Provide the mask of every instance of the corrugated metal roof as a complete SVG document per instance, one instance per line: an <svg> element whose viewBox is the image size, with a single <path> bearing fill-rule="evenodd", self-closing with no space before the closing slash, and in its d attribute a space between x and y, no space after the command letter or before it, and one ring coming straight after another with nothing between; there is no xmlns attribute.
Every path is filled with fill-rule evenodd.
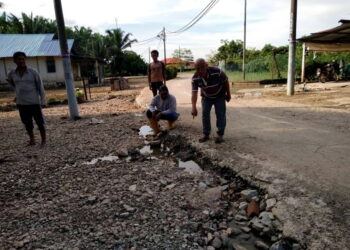
<svg viewBox="0 0 350 250"><path fill-rule="evenodd" d="M16 51L20 51L25 52L28 57L41 56L61 56L59 42L58 40L53 40L54 34L0 34L0 58L7 57L12 57ZM71 51L74 41L73 39L68 39L68 47Z"/></svg>
<svg viewBox="0 0 350 250"><path fill-rule="evenodd" d="M343 23L341 25L334 28L319 32L313 33L310 35L299 39L297 40L302 42L323 43L350 43L350 20L340 20L339 22Z"/></svg>

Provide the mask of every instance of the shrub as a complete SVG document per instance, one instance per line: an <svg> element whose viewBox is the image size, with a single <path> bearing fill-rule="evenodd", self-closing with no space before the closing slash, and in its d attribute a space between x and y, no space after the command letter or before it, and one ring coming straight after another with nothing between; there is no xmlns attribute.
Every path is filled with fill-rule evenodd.
<svg viewBox="0 0 350 250"><path fill-rule="evenodd" d="M51 98L49 98L47 102L48 105L58 105L62 103L57 99L53 97Z"/></svg>
<svg viewBox="0 0 350 250"><path fill-rule="evenodd" d="M167 66L166 69L166 76L167 80L169 80L177 77L177 75L178 71L176 67L172 66Z"/></svg>

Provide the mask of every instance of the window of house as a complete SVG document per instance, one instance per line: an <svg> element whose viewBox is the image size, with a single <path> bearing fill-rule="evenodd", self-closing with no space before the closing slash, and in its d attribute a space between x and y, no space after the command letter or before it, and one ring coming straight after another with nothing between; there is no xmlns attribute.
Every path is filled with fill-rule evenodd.
<svg viewBox="0 0 350 250"><path fill-rule="evenodd" d="M55 62L54 57L47 57L46 60L47 68L47 72L50 73L55 73L56 71Z"/></svg>

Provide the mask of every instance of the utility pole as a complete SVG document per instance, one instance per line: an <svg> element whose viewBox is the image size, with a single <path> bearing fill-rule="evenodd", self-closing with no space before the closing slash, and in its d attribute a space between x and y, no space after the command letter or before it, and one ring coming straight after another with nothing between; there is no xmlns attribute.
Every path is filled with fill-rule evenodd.
<svg viewBox="0 0 350 250"><path fill-rule="evenodd" d="M166 68L166 62L167 64L166 59L166 35L165 26L163 29L163 35L164 49L164 64ZM166 84L166 79L164 79L164 83Z"/></svg>
<svg viewBox="0 0 350 250"><path fill-rule="evenodd" d="M149 61L148 59L149 63L150 65L151 59L151 48L149 46Z"/></svg>
<svg viewBox="0 0 350 250"><path fill-rule="evenodd" d="M163 36L164 50L164 63L166 67L166 37L165 26L163 29Z"/></svg>
<svg viewBox="0 0 350 250"><path fill-rule="evenodd" d="M289 46L289 50L288 71L287 92L288 97L289 96L294 95L295 74L295 67L296 47L296 34L297 14L297 0L291 0L291 6L290 25L290 29Z"/></svg>
<svg viewBox="0 0 350 250"><path fill-rule="evenodd" d="M61 54L64 72L65 78L66 88L70 113L71 118L75 120L80 118L79 115L78 107L75 92L74 83L71 64L69 51L66 37L65 28L64 18L62 9L61 0L54 0L54 4L57 24L58 28L58 36L61 50Z"/></svg>
<svg viewBox="0 0 350 250"><path fill-rule="evenodd" d="M243 51L243 61L242 65L243 79L244 81L246 78L245 61L246 57L246 23L247 7L247 0L244 0L244 34Z"/></svg>

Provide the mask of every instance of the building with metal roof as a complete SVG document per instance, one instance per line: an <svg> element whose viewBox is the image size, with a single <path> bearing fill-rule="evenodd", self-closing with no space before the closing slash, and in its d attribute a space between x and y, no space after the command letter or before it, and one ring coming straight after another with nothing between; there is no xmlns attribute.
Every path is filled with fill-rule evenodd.
<svg viewBox="0 0 350 250"><path fill-rule="evenodd" d="M7 75L9 71L16 68L16 66L13 61L12 57L15 52L20 51L24 52L27 56L27 60L26 61L28 66L36 70L40 75L44 82L64 82L64 74L61 56L59 41L54 38L54 34L0 34L0 83L6 83ZM80 62L76 62L72 59L72 69L75 80L81 77L80 68ZM69 51L71 51L73 46L74 40L72 39L67 39Z"/></svg>
<svg viewBox="0 0 350 250"><path fill-rule="evenodd" d="M12 57L13 53L17 51L21 51L25 53L28 57L47 56L60 56L60 50L59 41L53 38L55 34L0 34L0 58ZM73 38L67 40L69 50L71 50L74 42Z"/></svg>
<svg viewBox="0 0 350 250"><path fill-rule="evenodd" d="M306 50L310 51L325 52L343 52L350 51L350 20L340 20L341 25L327 30L313 33L311 35L298 39L298 41L303 43L302 72L301 77L303 83L305 79L305 64Z"/></svg>

